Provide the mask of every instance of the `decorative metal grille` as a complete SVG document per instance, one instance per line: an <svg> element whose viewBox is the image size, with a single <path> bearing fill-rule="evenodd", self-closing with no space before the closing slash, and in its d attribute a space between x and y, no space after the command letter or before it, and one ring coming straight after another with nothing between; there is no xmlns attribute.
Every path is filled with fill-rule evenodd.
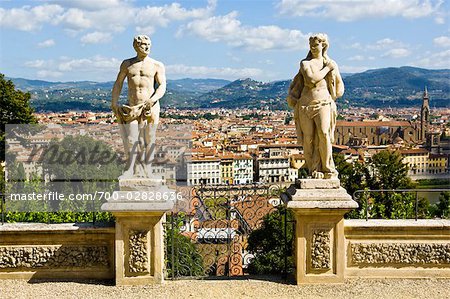
<svg viewBox="0 0 450 299"><path fill-rule="evenodd" d="M279 195L285 190L285 186L279 185L253 185L220 185L212 186L178 187L178 191L182 194L183 200L177 201L173 211L167 215L165 226L166 258L166 268L168 278L212 276L236 276L245 275L253 256L248 250L248 238L251 232L262 225L264 216L274 211L277 205L283 204Z"/></svg>

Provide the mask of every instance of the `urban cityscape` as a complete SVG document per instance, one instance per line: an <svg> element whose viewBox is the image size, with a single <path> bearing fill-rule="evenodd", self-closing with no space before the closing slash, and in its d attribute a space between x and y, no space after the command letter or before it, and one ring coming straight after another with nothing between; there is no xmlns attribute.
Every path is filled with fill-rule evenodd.
<svg viewBox="0 0 450 299"><path fill-rule="evenodd" d="M214 184L235 185L257 183L293 182L298 178L299 170L304 164L302 146L297 144L295 125L291 112L283 110L249 109L236 110L224 109L182 110L170 108L163 111L162 124L183 124L192 128L192 144L180 151L187 162L186 174L179 174L178 180L186 179L187 185ZM345 161L365 161L374 154L383 150L399 151L409 168L408 174L413 180L422 179L450 179L449 164L450 142L446 136L450 136L449 116L450 112L449 108L430 108L430 101L426 88L423 94L423 103L421 107L398 108L348 108L340 110L337 123L333 151L345 155ZM106 130L105 125L116 126L112 113L97 112L70 111L63 113L36 113L39 124L56 125L77 125L77 130L83 125L95 132L104 132L107 136L103 139L117 150L121 152L121 140L112 138ZM18 161L23 163L28 177L35 167L35 161L29 161L29 153L18 154ZM48 144L55 136L48 134L36 134L31 140L36 144ZM176 157L172 157L172 163L163 163L167 169L161 171L166 173L166 178L176 178L174 167ZM58 133L61 139L65 134Z"/></svg>

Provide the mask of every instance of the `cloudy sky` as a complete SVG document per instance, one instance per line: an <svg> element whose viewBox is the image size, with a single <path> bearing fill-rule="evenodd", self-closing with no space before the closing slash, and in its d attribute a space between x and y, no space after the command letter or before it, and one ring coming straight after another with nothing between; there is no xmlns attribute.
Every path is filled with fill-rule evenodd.
<svg viewBox="0 0 450 299"><path fill-rule="evenodd" d="M162 1L114 0L66 0L44 1L0 0L0 72L7 76L54 81L88 80L101 81L113 81L122 60L135 55L132 45L133 35L146 34L151 37L153 44L150 56L165 63L168 79L187 78L222 78L231 80L248 77L263 81L270 81L292 78L298 68L299 61L306 56L308 45L307 39L311 33L324 32L328 34L331 43L329 54L338 64L342 72L358 72L374 68L408 65L435 69L450 68L450 0L276 0L256 1L220 0Z"/></svg>

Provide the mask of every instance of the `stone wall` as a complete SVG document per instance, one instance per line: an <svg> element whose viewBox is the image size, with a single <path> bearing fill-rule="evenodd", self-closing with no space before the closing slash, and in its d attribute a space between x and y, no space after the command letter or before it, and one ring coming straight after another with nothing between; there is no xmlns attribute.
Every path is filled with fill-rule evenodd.
<svg viewBox="0 0 450 299"><path fill-rule="evenodd" d="M33 278L50 278L73 279L81 278L104 279L114 278L114 227L100 227L89 224L33 224L20 223L0 225L0 279Z"/></svg>
<svg viewBox="0 0 450 299"><path fill-rule="evenodd" d="M346 264L345 276L350 277L354 276L359 277L363 276L368 277L450 277L450 220L371 220L367 221L361 220L345 220L344 226L346 253Z"/></svg>

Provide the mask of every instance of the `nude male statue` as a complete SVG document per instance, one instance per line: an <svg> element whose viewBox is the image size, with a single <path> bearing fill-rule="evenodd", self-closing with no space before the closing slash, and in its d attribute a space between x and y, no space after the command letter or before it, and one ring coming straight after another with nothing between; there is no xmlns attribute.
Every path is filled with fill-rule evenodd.
<svg viewBox="0 0 450 299"><path fill-rule="evenodd" d="M311 36L309 40L310 50L307 56L300 64L300 70L290 85L287 99L289 106L293 108L297 134L298 143L303 143L305 162L311 176L318 179L325 178L337 178L338 174L336 170L332 156L332 144L334 141L334 134L337 114L337 110L335 100L343 95L344 91L344 85L336 63L328 57L327 50L329 46L327 34L320 33Z"/></svg>
<svg viewBox="0 0 450 299"><path fill-rule="evenodd" d="M112 102L111 107L118 120L123 141L127 160L127 164L126 169L121 178L143 177L148 178L152 177L150 166L154 156L154 150L152 147L155 141L156 128L159 122L160 105L159 101L163 96L166 90L166 84L165 69L163 64L149 57L151 42L149 37L144 35L139 35L134 38L133 47L137 53L136 57L131 58L123 61L112 91ZM128 86L128 105L119 106L118 102L125 77L127 78ZM155 83L159 84L155 91Z"/></svg>

